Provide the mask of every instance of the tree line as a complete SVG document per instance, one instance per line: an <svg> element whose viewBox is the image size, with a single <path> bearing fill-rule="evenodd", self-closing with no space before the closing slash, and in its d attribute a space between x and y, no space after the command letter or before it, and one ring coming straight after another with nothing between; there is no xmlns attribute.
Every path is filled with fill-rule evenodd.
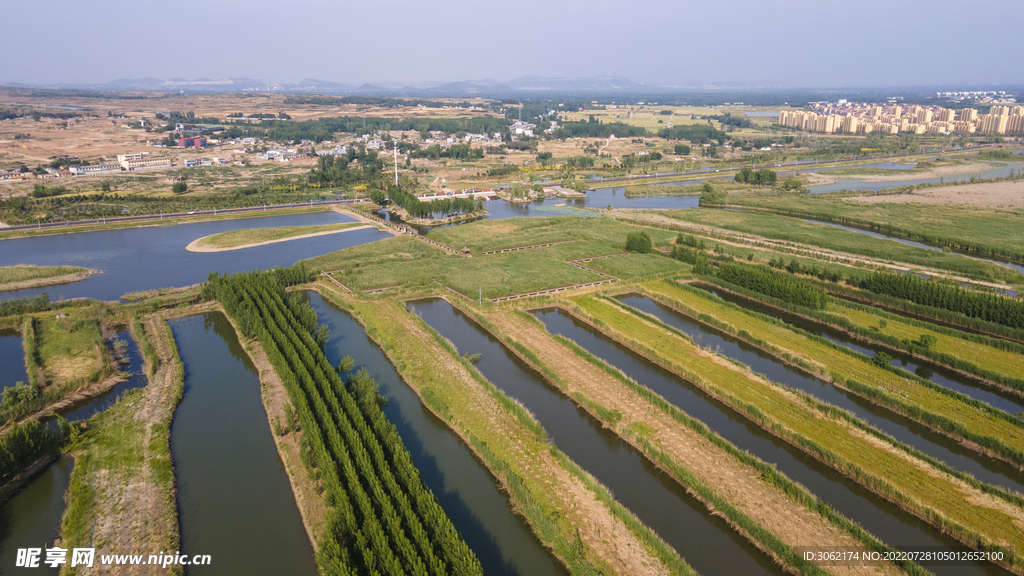
<svg viewBox="0 0 1024 576"><path fill-rule="evenodd" d="M766 185L771 186L776 184L778 176L776 172L767 168L763 168L756 171L748 167L745 167L736 174L735 179L736 182L759 185Z"/></svg>
<svg viewBox="0 0 1024 576"><path fill-rule="evenodd" d="M426 201L422 201L413 194L399 187L390 187L387 193L387 199L396 205L404 209L410 216L419 218L442 217L469 213L483 210L482 200L472 197L464 198L448 197ZM371 196L374 200L384 206L383 195L376 199Z"/></svg>
<svg viewBox="0 0 1024 576"><path fill-rule="evenodd" d="M333 574L414 574L421 575L482 574L482 567L422 479L398 433L382 412L382 400L371 377L364 371L343 379L341 375L351 369L350 361L335 369L321 348L326 339L314 310L297 295L289 297L284 287L309 276L299 264L287 273L250 272L221 276L213 272L203 290L204 295L219 300L247 335L257 337L288 391L302 437L303 459L325 488L330 514L317 557L322 572Z"/></svg>
<svg viewBox="0 0 1024 576"><path fill-rule="evenodd" d="M774 271L765 267L734 262L724 262L718 267L717 277L723 280L750 290L797 305L813 309L823 309L827 305L828 297L825 291L786 273Z"/></svg>
<svg viewBox="0 0 1024 576"><path fill-rule="evenodd" d="M724 144L727 139L726 133L711 126L705 125L695 124L693 125L682 125L669 128L663 128L658 131L657 135L663 138L673 140L686 140L696 143L704 144L713 141L717 141L720 145Z"/></svg>
<svg viewBox="0 0 1024 576"><path fill-rule="evenodd" d="M874 293L898 298L920 304L963 314L967 316L1013 328L1024 328L1024 301L966 289L923 278L910 274L901 274L886 272L877 272L861 281L859 287Z"/></svg>

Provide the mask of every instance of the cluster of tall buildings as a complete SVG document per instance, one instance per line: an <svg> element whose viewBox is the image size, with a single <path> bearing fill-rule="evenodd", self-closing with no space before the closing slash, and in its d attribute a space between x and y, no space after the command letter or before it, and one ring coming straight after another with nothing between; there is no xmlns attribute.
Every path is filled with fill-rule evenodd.
<svg viewBox="0 0 1024 576"><path fill-rule="evenodd" d="M1024 106L992 106L988 114L978 114L977 109L969 108L955 110L934 106L912 106L897 104L861 104L842 102L836 103L813 103L808 111L780 111L779 124L815 132L861 134L877 133L890 134L911 133L915 134L934 133L945 133L1024 134Z"/></svg>

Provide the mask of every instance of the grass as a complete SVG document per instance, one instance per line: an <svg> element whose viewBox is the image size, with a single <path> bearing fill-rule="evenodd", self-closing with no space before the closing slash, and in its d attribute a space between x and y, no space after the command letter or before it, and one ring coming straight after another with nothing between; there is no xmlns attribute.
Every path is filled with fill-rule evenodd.
<svg viewBox="0 0 1024 576"><path fill-rule="evenodd" d="M96 320L89 318L79 318L73 313L62 319L52 318L48 313L40 320L37 332L39 360L46 374L47 381L52 385L59 385L76 381L96 381L102 376L105 365L105 345Z"/></svg>
<svg viewBox="0 0 1024 576"><path fill-rule="evenodd" d="M730 196L729 204L767 209L819 219L825 218L841 223L856 224L873 227L881 231L894 233L928 241L941 241L960 248L971 249L984 253L1002 254L1013 257L1024 258L1024 235L1020 234L1020 215L1012 211L961 206L927 205L912 203L888 203L866 204L847 200L840 194L803 195L783 194L748 194Z"/></svg>
<svg viewBox="0 0 1024 576"><path fill-rule="evenodd" d="M468 442L494 475L506 486L515 508L526 518L539 538L566 562L573 574L611 573L594 551L591 543L582 541L563 493L551 489L551 480L542 471L551 465L547 455L552 455L564 469L568 460L555 448L548 445L546 431L518 403L506 396L480 375L469 360L462 358L450 344L404 308L400 302L389 299L372 303L353 301L344 303L366 327L368 335L382 347L404 379L417 391L427 405ZM661 559L673 574L694 574L691 569L651 531L636 521L625 509L612 507L612 511L619 518L631 518L627 525L653 555ZM591 478L587 485L594 498L611 501L610 495ZM590 477L581 471L568 467L574 475ZM454 362L455 368L443 368Z"/></svg>
<svg viewBox="0 0 1024 576"><path fill-rule="evenodd" d="M997 347L986 343L989 339L982 337L975 337L926 323L907 319L900 316L879 311L864 306L833 299L824 312L844 318L866 335L888 336L903 341L919 342L922 335L933 335L937 343L930 349L937 353L951 356L964 362L975 363L986 371L993 372L1006 378L1024 380L1024 364L1021 360L1021 351L1019 347L1008 349L1011 345L1003 343ZM886 327L879 327L884 319Z"/></svg>
<svg viewBox="0 0 1024 576"><path fill-rule="evenodd" d="M447 256L452 254L441 248L408 236L398 236L311 258L303 261L309 269L317 271L331 271L376 265L388 263L407 262Z"/></svg>
<svg viewBox="0 0 1024 576"><path fill-rule="evenodd" d="M195 243L196 248L208 248L224 250L241 247L253 244L278 241L298 236L331 232L339 232L351 228L366 225L362 223L343 223L336 224L305 226L293 226L270 228L259 228L236 230L216 234L199 239Z"/></svg>
<svg viewBox="0 0 1024 576"><path fill-rule="evenodd" d="M637 228L627 224L604 218L589 218L564 216L487 220L431 231L429 237L458 249L466 247L473 252L578 239L598 241L617 247L619 252L625 244L627 234ZM651 236L655 247L669 245L675 234L664 230L645 229Z"/></svg>
<svg viewBox="0 0 1024 576"><path fill-rule="evenodd" d="M959 481L939 472L923 462L916 463L893 447L878 442L851 424L849 414L816 402L804 395L769 383L723 361L715 361L709 353L702 352L687 338L656 322L648 322L612 303L592 296L581 296L572 299L576 313L590 317L612 337L639 350L642 354L676 372L760 424L763 428L785 439L888 499L897 505L941 526L962 541L987 547L1003 542L1018 547L1024 542L1024 532L1003 509L1007 502L981 504L987 501L980 490L972 490ZM1011 554L1011 562L1020 563L1019 559Z"/></svg>
<svg viewBox="0 0 1024 576"><path fill-rule="evenodd" d="M404 287L435 286L439 282L469 296L498 297L599 280L605 278L566 263L568 260L614 253L614 248L595 242L572 242L565 244L498 254L474 256L470 258L451 257L391 263L347 269L342 273L333 274L335 278L351 289L366 290L400 285Z"/></svg>
<svg viewBox="0 0 1024 576"><path fill-rule="evenodd" d="M647 291L702 320L757 345L765 344L788 361L805 367L811 366L825 377L844 385L856 393L879 402L894 411L943 429L952 436L966 436L982 445L1009 448L997 451L1018 462L1024 446L1024 430L1017 419L991 407L898 370L875 366L868 359L845 348L792 330L781 322L777 324L754 316L737 306L724 302L698 290L669 282L648 282L643 286Z"/></svg>
<svg viewBox="0 0 1024 576"><path fill-rule="evenodd" d="M676 220L726 229L789 242L795 242L837 251L866 256L886 261L894 261L952 271L974 278L1020 283L1023 278L1015 271L1002 266L940 251L911 246L887 239L879 238L822 224L805 222L797 218L767 213L698 208L689 210L664 210L665 215Z"/></svg>
<svg viewBox="0 0 1024 576"><path fill-rule="evenodd" d="M623 255L592 260L580 264L620 278L633 280L647 277L688 271L690 266L661 254L652 253L648 254L631 253Z"/></svg>
<svg viewBox="0 0 1024 576"><path fill-rule="evenodd" d="M84 268L71 266L47 266L20 265L14 266L0 267L0 290L4 285L13 283L46 278L50 278L88 271Z"/></svg>

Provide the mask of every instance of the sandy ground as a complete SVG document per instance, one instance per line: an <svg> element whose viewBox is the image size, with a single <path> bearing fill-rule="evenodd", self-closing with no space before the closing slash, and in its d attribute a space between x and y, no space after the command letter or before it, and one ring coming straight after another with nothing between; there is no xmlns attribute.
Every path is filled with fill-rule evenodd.
<svg viewBox="0 0 1024 576"><path fill-rule="evenodd" d="M300 239L333 234L369 228L374 226L366 225L336 230L332 230L309 234L300 235L268 241L223 248L204 245L206 240L213 235L200 238L190 243L186 246L186 250L193 252L207 253L229 251L284 242Z"/></svg>
<svg viewBox="0 0 1024 576"><path fill-rule="evenodd" d="M875 196L860 196L849 199L853 201L873 204L878 203L909 203L965 205L992 208L1024 208L1024 181L1005 181L992 183L959 185L916 190L910 193Z"/></svg>

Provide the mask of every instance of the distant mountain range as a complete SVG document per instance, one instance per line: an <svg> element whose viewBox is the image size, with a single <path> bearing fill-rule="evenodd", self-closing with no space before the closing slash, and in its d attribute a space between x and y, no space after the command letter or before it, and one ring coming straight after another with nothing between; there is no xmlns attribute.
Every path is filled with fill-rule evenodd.
<svg viewBox="0 0 1024 576"><path fill-rule="evenodd" d="M191 80L182 78L158 79L154 78L118 79L103 84L74 84L68 83L41 85L7 82L2 85L25 88L74 89L109 91L155 91L200 93L247 92L304 93L352 95L447 97L492 96L545 93L621 93L658 92L678 89L678 87L668 87L644 85L618 75L607 75L590 78L549 78L538 76L526 76L505 82L490 79L455 82L425 82L410 85L387 83L353 85L317 79L306 79L293 84L246 78L225 78L217 80L202 78Z"/></svg>

